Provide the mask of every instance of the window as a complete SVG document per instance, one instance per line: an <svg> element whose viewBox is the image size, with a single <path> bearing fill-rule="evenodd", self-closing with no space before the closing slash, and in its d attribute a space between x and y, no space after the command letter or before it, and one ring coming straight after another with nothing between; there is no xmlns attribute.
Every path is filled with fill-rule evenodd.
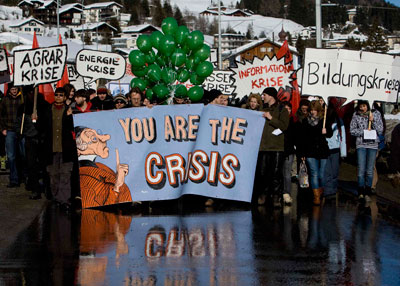
<svg viewBox="0 0 400 286"><path fill-rule="evenodd" d="M36 32L40 32L40 28L34 28L35 33Z"/></svg>
<svg viewBox="0 0 400 286"><path fill-rule="evenodd" d="M36 23L34 22L30 22L29 25L32 26L36 26Z"/></svg>
<svg viewBox="0 0 400 286"><path fill-rule="evenodd" d="M31 28L26 27L24 30L28 32L32 31L31 30Z"/></svg>

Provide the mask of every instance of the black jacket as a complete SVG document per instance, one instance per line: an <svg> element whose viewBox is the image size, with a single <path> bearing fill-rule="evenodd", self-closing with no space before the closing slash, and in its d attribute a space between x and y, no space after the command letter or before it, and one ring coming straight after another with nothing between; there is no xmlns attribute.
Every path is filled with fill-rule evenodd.
<svg viewBox="0 0 400 286"><path fill-rule="evenodd" d="M105 110L110 110L114 109L114 102L112 97L108 95L107 95L105 99L103 101L98 97L93 98L91 101L93 105L93 109L100 111Z"/></svg>

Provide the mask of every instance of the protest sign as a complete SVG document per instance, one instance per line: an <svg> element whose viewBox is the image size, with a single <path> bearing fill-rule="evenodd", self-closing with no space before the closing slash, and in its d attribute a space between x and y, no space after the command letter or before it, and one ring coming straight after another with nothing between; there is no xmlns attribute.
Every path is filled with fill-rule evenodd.
<svg viewBox="0 0 400 286"><path fill-rule="evenodd" d="M90 82L90 78L86 78L86 80L84 77L80 76L76 70L75 65L71 64L68 64L67 67L68 75L70 83L77 89L75 90L84 89L96 89L96 83L94 82Z"/></svg>
<svg viewBox="0 0 400 286"><path fill-rule="evenodd" d="M110 82L106 85L108 85L108 89L110 90L111 94L113 97L119 94L121 94L125 95L129 92L130 88L130 87L129 83L122 83L114 82Z"/></svg>
<svg viewBox="0 0 400 286"><path fill-rule="evenodd" d="M76 281L78 285L93 285L106 284L108 273L113 273L112 281L126 281L129 273L129 285L249 285L257 273L256 265L260 258L256 255L258 250L252 240L253 227L251 211L217 212L186 215L179 215L135 216L112 212L107 212L99 210L83 209L81 214L79 255L77 257L79 266L76 272ZM168 265L159 271L155 275L154 267L161 264ZM185 267L192 263L201 264L201 271L194 267ZM223 283L210 283L210 281L223 281ZM303 268L308 263L305 258Z"/></svg>
<svg viewBox="0 0 400 286"><path fill-rule="evenodd" d="M275 56L270 59L267 55L264 59L254 58L253 62L245 60L244 62L237 62L237 68L230 68L234 73L233 77L235 81L236 91L236 97L240 99L251 93L260 93L267 87L275 87L279 92L279 89L286 89L287 87L291 87L292 76L294 72L289 66L285 64L285 58L283 57L278 60Z"/></svg>
<svg viewBox="0 0 400 286"><path fill-rule="evenodd" d="M367 52L355 51L340 49L341 50L323 49L306 49L302 80L302 95L321 96L327 103L328 97L339 97L346 98L348 102L355 100L367 100L371 105L374 101L391 102L396 102L400 91L400 58L389 55Z"/></svg>
<svg viewBox="0 0 400 286"><path fill-rule="evenodd" d="M233 71L222 71L214 70L212 74L208 77L206 79L203 84L203 88L206 90L216 89L220 90L223 94L232 95L235 91L234 81L231 76L233 75Z"/></svg>
<svg viewBox="0 0 400 286"><path fill-rule="evenodd" d="M58 81L62 78L67 57L67 45L59 45L57 46L17 51L14 52L14 83L16 86L37 85L46 83L50 83Z"/></svg>
<svg viewBox="0 0 400 286"><path fill-rule="evenodd" d="M9 68L8 57L5 49L0 49L0 84L9 82L11 79Z"/></svg>
<svg viewBox="0 0 400 286"><path fill-rule="evenodd" d="M74 115L75 130L80 168L82 203L84 208L134 201L142 201L176 199L185 194L191 194L249 202L251 198L259 145L265 120L260 112L221 106L196 104L181 106L156 106L151 109L145 108L135 108L133 117L132 109L126 109ZM104 180L92 180L98 176L103 176ZM91 138L96 138L94 142Z"/></svg>
<svg viewBox="0 0 400 286"><path fill-rule="evenodd" d="M92 83L98 79L117 80L123 77L125 73L126 67L126 62L124 58L120 55L115 53L104 52L93 50L81 50L76 57L76 69L79 75L90 78Z"/></svg>

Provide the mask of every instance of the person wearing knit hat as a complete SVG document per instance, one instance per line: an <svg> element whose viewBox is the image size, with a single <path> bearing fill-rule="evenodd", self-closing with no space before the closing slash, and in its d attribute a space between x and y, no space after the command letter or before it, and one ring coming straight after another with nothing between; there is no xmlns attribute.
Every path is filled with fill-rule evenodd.
<svg viewBox="0 0 400 286"><path fill-rule="evenodd" d="M268 87L263 90L262 97L264 103L264 107L262 111L264 111L265 124L260 145L256 174L255 188L253 194L253 201L257 202L260 206L268 202L273 202L274 207L281 207L283 195L282 176L282 171L284 155L284 131L288 128L289 122L289 114L286 108L285 108L278 102L276 89L272 87Z"/></svg>
<svg viewBox="0 0 400 286"><path fill-rule="evenodd" d="M114 98L115 109L121 109L126 107L128 103L128 102L127 98L122 94L121 93L117 94Z"/></svg>
<svg viewBox="0 0 400 286"><path fill-rule="evenodd" d="M114 109L114 104L113 99L111 95L109 95L108 89L104 86L99 86L97 90L97 97L93 98L91 101L95 109L100 111L105 110L109 110Z"/></svg>

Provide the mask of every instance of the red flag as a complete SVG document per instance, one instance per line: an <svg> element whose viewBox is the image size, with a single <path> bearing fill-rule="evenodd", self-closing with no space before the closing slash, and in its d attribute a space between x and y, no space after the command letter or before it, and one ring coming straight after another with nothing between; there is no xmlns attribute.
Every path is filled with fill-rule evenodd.
<svg viewBox="0 0 400 286"><path fill-rule="evenodd" d="M7 93L8 87L8 83L4 83L4 95L8 94ZM4 48L7 57L11 56L10 55L5 45L3 45L3 50ZM11 70L9 71L10 73L10 79L12 74L12 69L13 67L11 63Z"/></svg>
<svg viewBox="0 0 400 286"><path fill-rule="evenodd" d="M299 87L297 81L297 76L295 72L292 76L292 81L291 83L293 87L291 95L291 100L290 100L292 107L292 115L294 115L299 107L300 100L300 96ZM285 57L285 65L289 65L289 70L294 70L293 63L292 65L293 58L291 53L290 52L288 44L286 40L285 41L279 50L276 55L277 59L282 59L280 58Z"/></svg>
<svg viewBox="0 0 400 286"><path fill-rule="evenodd" d="M66 84L69 83L68 73L67 69L67 65L65 65L63 75L60 81L58 81L56 87L62 87ZM59 37L59 44L62 45L62 39L60 34Z"/></svg>
<svg viewBox="0 0 400 286"><path fill-rule="evenodd" d="M44 95L44 99L50 103L52 103L54 100L54 90L51 84L40 84L38 87L38 91ZM40 48L39 47L38 41L37 39L36 32L34 32L32 47L32 49Z"/></svg>

